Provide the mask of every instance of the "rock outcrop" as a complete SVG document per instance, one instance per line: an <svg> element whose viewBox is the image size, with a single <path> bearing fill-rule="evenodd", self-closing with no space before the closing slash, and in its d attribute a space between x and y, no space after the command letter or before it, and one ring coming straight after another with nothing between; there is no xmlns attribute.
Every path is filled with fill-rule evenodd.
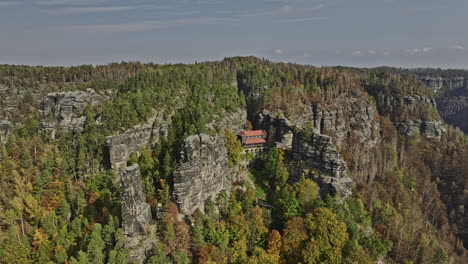
<svg viewBox="0 0 468 264"><path fill-rule="evenodd" d="M164 119L164 114L161 112L157 112L150 118L146 124L136 126L132 129L130 129L120 134L112 136L108 136L106 139L106 148L107 162L109 167L116 170L125 166L129 157L130 157L131 153L138 153L146 146L157 142L162 138L168 137L170 121Z"/></svg>
<svg viewBox="0 0 468 264"><path fill-rule="evenodd" d="M220 131L227 129L236 134L237 134L243 130L247 119L247 110L239 108L236 111L227 113L228 112L224 112L221 116L215 115L212 122L206 125L208 128L213 130Z"/></svg>
<svg viewBox="0 0 468 264"><path fill-rule="evenodd" d="M463 88L468 88L468 78L464 77L448 77L450 78L442 77L435 77L425 76L427 77L422 77L420 78L432 91L437 92L443 88L449 90Z"/></svg>
<svg viewBox="0 0 468 264"><path fill-rule="evenodd" d="M383 95L377 96L377 104L380 114L384 116L388 116L393 122L398 129L399 132L408 137L418 134L424 137L438 139L446 132L446 129L441 121L440 117L437 112L437 105L435 99L420 95Z"/></svg>
<svg viewBox="0 0 468 264"><path fill-rule="evenodd" d="M447 93L437 99L437 104L439 113L446 123L456 126L466 133L468 133L468 89L463 88L461 89L457 89Z"/></svg>
<svg viewBox="0 0 468 264"><path fill-rule="evenodd" d="M378 112L374 104L370 99L363 95L355 93L343 93L332 102L318 102L307 105L300 106L301 110L291 114L286 118L284 114L272 113L268 111L264 111L258 114L254 123L257 129L263 129L269 132L269 140L277 141L277 147L292 148L294 140L293 137L294 131L299 131L303 129L309 129L316 134L329 136L333 144L337 147L343 158L347 161L350 172L350 177L357 183L367 183L372 181L375 176L383 170L379 148L381 141L380 134L381 130Z"/></svg>
<svg viewBox="0 0 468 264"><path fill-rule="evenodd" d="M122 224L124 232L128 235L132 236L144 233L151 220L151 213L150 206L145 201L145 197L143 191L142 181L140 171L138 164L135 164L122 170L121 178L122 206Z"/></svg>
<svg viewBox="0 0 468 264"><path fill-rule="evenodd" d="M257 114L254 123L255 128L261 129L267 131L268 135L268 142L275 142L277 148L290 149L292 148L293 134L292 124L290 122L282 113L275 113L265 110Z"/></svg>
<svg viewBox="0 0 468 264"><path fill-rule="evenodd" d="M179 212L183 215L190 215L198 209L203 210L205 202L216 198L219 193L224 190L230 193L231 187L231 181L229 177L235 175L235 170L228 167L227 158L227 151L224 140L218 135L214 136L210 136L203 134L196 134L186 138L183 144L181 154L181 163L173 174L174 180L174 189L173 196L179 208Z"/></svg>
<svg viewBox="0 0 468 264"><path fill-rule="evenodd" d="M58 127L65 130L78 131L82 131L84 123L86 119L84 116L80 116L80 111L83 107L88 105L95 106L106 98L98 94L93 89L89 89L86 91L77 91L67 92L51 93L47 94L41 102L39 108L43 116L47 118L47 121L42 122L42 127L48 132L53 134L56 128Z"/></svg>
<svg viewBox="0 0 468 264"><path fill-rule="evenodd" d="M410 120L405 122L400 122L397 124L397 128L400 133L408 137L418 134L423 136L427 138L438 139L447 131L442 122L440 121L432 121L414 120Z"/></svg>
<svg viewBox="0 0 468 264"><path fill-rule="evenodd" d="M297 181L303 174L306 178L310 178L317 182L320 188L320 195L325 196L328 194L334 195L338 194L339 196L344 198L349 196L352 191L353 183L352 179L348 176L348 167L335 146L332 142L332 138L328 136L319 134L313 134L311 138L307 138L301 133L295 133L293 142L292 153L294 163L291 175L291 181Z"/></svg>
<svg viewBox="0 0 468 264"><path fill-rule="evenodd" d="M9 121L5 120L0 120L0 144L5 144L7 141L9 136L13 130L13 126Z"/></svg>
<svg viewBox="0 0 468 264"><path fill-rule="evenodd" d="M151 250L153 238L147 235L152 232L151 220L152 220L150 205L145 202L145 197L143 191L142 181L140 171L138 164L136 164L126 168L122 171L121 178L122 208L122 228L127 237L126 247L130 249L130 258L134 261L141 263L146 257L146 252Z"/></svg>

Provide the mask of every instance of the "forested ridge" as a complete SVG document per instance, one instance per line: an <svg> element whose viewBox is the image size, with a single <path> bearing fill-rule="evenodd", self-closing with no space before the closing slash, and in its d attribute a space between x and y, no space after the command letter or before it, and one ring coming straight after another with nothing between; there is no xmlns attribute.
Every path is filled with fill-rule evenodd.
<svg viewBox="0 0 468 264"><path fill-rule="evenodd" d="M162 113L163 119L170 121L167 135L130 156L126 164L139 164L145 200L151 207L152 221L156 227L150 251L146 255L145 263L347 263L465 263L468 256L462 239L466 228L461 200L467 188L468 158L468 138L462 131L444 124L445 133L437 138L431 138L422 133L404 134L400 127L421 120L422 127L441 122L436 108L431 105L433 94L424 84L411 75L386 69L359 69L335 67L316 67L285 63L275 63L252 57L236 57L213 62L167 65L131 63L117 63L104 66L40 67L0 65L0 118L14 123L14 130L0 147L0 239L0 263L131 263L131 254L122 225L122 199L119 170L109 169L106 137L130 131L149 120L156 113ZM305 174L296 181L290 181L295 164L292 149L281 149L271 145L263 155L244 154L234 131L230 131L222 120L240 110L248 112L244 128L252 128L258 113L265 110L292 121L303 115L305 106L325 105L331 109L340 108L347 98L358 98L375 109L376 143L373 151L378 152L374 177L360 178L359 156L350 154L363 152L355 135L348 133L340 144L333 143L346 162L354 183L352 196L318 195L321 185ZM188 136L201 133L222 138L228 153L228 166L245 172L243 178L231 178L232 189L221 192L191 216L180 219L174 195L174 172L182 161L182 145ZM43 122L51 118L39 110L39 101L50 92L85 91L89 88L106 99L96 105L88 105L75 110L76 115L85 117L82 129L70 131L57 126L53 136L43 128ZM316 132L308 120L304 126L290 128L311 143ZM355 117L336 114L336 119L350 119ZM320 133L335 138L332 132L321 129Z"/></svg>

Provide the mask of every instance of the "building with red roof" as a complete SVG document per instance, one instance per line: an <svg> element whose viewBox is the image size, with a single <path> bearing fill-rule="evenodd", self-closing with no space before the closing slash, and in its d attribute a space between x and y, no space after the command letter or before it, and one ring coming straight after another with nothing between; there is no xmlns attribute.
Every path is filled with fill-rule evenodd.
<svg viewBox="0 0 468 264"><path fill-rule="evenodd" d="M265 130L247 130L240 133L239 134L239 138L241 139L242 145L245 148L253 148L264 147L266 143L267 134Z"/></svg>

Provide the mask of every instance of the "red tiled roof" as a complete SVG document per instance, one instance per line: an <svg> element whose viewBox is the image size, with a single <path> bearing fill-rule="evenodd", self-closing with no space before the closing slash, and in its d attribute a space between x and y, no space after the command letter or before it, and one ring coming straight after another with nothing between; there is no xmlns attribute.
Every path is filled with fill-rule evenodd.
<svg viewBox="0 0 468 264"><path fill-rule="evenodd" d="M261 138L256 138L252 139L247 139L244 144L244 145L255 144L266 143L265 139Z"/></svg>
<svg viewBox="0 0 468 264"><path fill-rule="evenodd" d="M248 130L246 131L242 131L242 132L238 134L240 135L244 135L248 137L255 136L261 136L267 133L265 132L267 131L261 130Z"/></svg>

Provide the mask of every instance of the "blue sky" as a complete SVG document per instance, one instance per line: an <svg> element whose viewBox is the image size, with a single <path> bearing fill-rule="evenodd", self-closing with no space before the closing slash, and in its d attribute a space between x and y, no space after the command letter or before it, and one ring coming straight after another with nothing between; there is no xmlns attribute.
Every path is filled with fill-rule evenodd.
<svg viewBox="0 0 468 264"><path fill-rule="evenodd" d="M158 63L192 62L221 59L225 57L254 55L276 61L287 61L315 65L341 65L365 67L385 65L407 67L429 66L447 68L468 68L468 1L464 0L230 0L53 0L0 0L0 64L63 65L90 64L103 64L119 61L150 61Z"/></svg>

